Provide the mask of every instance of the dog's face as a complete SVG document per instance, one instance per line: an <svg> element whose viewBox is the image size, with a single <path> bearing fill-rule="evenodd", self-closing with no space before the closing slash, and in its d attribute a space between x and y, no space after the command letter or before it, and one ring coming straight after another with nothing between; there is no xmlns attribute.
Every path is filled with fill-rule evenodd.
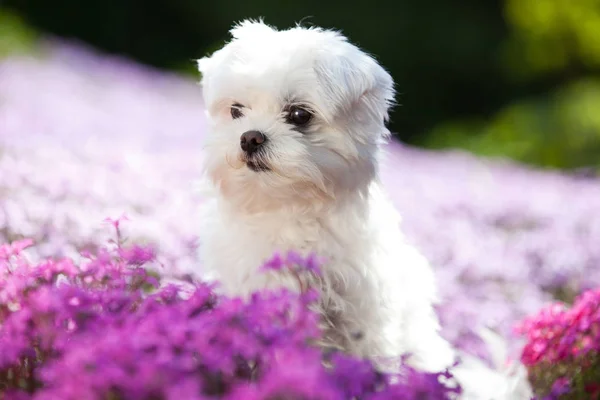
<svg viewBox="0 0 600 400"><path fill-rule="evenodd" d="M260 22L245 21L231 30L233 40L212 55L198 62L202 77L203 94L208 113L209 131L206 143L206 169L209 177L226 197L254 209L321 199L325 201L365 188L376 175L378 148L388 133L385 123L393 96L393 82L389 74L372 59L336 32L298 27L285 31L278 31Z"/></svg>

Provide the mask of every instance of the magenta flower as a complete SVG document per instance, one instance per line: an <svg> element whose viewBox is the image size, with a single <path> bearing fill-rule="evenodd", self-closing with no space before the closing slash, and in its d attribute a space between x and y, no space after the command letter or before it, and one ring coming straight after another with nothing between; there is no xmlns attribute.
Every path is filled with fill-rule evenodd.
<svg viewBox="0 0 600 400"><path fill-rule="evenodd" d="M30 239L23 239L25 240L16 241L10 244L4 244L0 245L0 262L8 262L12 256L13 257L18 256L25 248L30 247L34 242Z"/></svg>
<svg viewBox="0 0 600 400"><path fill-rule="evenodd" d="M140 265L148 263L155 260L156 256L155 249L151 246L144 246L134 245L125 249L119 249L118 253L125 262L130 265Z"/></svg>
<svg viewBox="0 0 600 400"><path fill-rule="evenodd" d="M600 384L600 330L600 289L586 291L578 297L570 308L558 303L552 304L539 311L536 315L527 318L516 327L516 332L526 337L527 342L522 352L521 360L529 369L530 378L541 395L550 390L549 398L558 398L568 391L572 397L578 392L585 390L585 399L594 391L596 386Z"/></svg>
<svg viewBox="0 0 600 400"><path fill-rule="evenodd" d="M526 365L534 365L541 362L555 363L568 359L576 359L591 352L600 350L600 289L585 292L577 298L575 304L567 310L564 305L556 303L548 306L532 317L527 318L516 327L516 332L526 336L528 341L523 351L521 360Z"/></svg>
<svg viewBox="0 0 600 400"><path fill-rule="evenodd" d="M305 257L299 253L294 251L290 251L283 257L278 253L275 254L261 266L261 271L278 271L287 270L298 273L307 272L313 273L317 275L321 274L320 266L321 262L317 256L312 253Z"/></svg>

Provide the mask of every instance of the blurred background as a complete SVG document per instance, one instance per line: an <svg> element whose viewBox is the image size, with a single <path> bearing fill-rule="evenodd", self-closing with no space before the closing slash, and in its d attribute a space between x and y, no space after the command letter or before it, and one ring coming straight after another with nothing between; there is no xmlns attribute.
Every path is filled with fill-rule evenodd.
<svg viewBox="0 0 600 400"><path fill-rule="evenodd" d="M196 78L193 61L222 45L233 22L249 17L265 17L266 22L281 28L289 27L298 22L340 29L354 42L375 56L393 75L397 83L399 105L392 115L391 128L403 142L428 148L462 148L480 155L504 157L539 166L581 171L587 174L596 174L600 166L600 0L464 0L451 2L444 0L323 1L281 2L277 0L229 1L169 0L86 0L1 0L0 5L0 58L20 52L36 53L40 38L55 37L80 42L106 53L122 56L153 67Z"/></svg>

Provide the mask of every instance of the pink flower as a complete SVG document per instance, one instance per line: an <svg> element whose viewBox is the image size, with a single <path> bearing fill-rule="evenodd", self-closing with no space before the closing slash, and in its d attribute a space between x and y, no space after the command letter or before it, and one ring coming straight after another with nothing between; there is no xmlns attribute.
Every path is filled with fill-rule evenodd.
<svg viewBox="0 0 600 400"><path fill-rule="evenodd" d="M0 261L8 261L12 256L16 256L20 254L24 249L29 247L33 245L33 240L29 239L24 239L22 240L15 241L9 244L4 244L0 245Z"/></svg>
<svg viewBox="0 0 600 400"><path fill-rule="evenodd" d="M557 399L566 393L571 393L575 398L582 393L576 392L585 389L588 396L597 396L598 387L597 376L594 372L599 368L600 354L600 288L585 292L578 297L570 309L561 304L552 304L541 310L537 314L522 321L516 328L516 332L527 337L527 342L521 354L521 360L529 369L530 378L535 386L546 387L549 393L545 399ZM554 377L555 382L547 382L548 377ZM571 382L581 382L575 385L571 388ZM569 376L564 376L566 370ZM557 374L560 378L556 379Z"/></svg>
<svg viewBox="0 0 600 400"><path fill-rule="evenodd" d="M109 217L105 218L104 222L106 222L112 225L115 229L119 229L120 227L121 222L125 221L129 221L129 218L124 214L121 215L121 216L115 219Z"/></svg>

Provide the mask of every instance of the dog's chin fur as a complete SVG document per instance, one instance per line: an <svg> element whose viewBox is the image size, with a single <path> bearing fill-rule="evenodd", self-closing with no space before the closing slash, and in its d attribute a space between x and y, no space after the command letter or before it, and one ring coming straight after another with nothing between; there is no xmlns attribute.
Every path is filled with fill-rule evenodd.
<svg viewBox="0 0 600 400"><path fill-rule="evenodd" d="M204 205L201 254L204 268L219 280L224 291L232 295L247 295L255 290L282 286L297 290L295 280L285 276L260 273L258 267L274 253L292 250L316 254L326 260L322 278L313 282L320 290L326 344L339 347L351 353L380 360L410 353L409 362L423 370L440 371L454 363L454 351L439 334L438 320L432 308L436 300L433 274L426 260L405 241L399 229L399 218L380 188L378 177L381 147L389 135L385 125L394 94L392 78L375 60L351 44L340 33L314 28L297 27L279 32L261 22L246 21L232 29L232 40L220 50L199 62L210 130L205 147L206 180L215 193ZM262 150L250 160L262 168L252 168L240 147L240 135L249 130L262 131L267 138ZM292 126L284 117L291 104L300 104L313 112L313 119L305 127ZM232 118L231 105L241 108L242 115Z"/></svg>

